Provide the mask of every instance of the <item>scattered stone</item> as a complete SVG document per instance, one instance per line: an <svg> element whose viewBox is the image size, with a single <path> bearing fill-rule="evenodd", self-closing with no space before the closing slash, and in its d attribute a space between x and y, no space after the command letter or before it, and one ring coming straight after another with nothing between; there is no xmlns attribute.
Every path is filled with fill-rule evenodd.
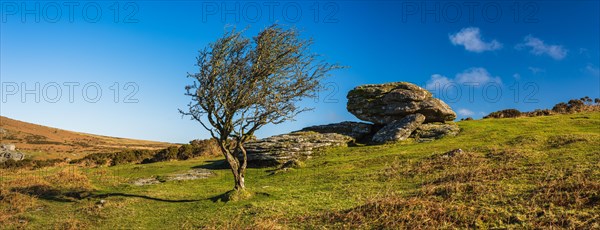
<svg viewBox="0 0 600 230"><path fill-rule="evenodd" d="M97 202L96 203L96 207L99 208L103 208L104 206L107 202L106 200L102 199Z"/></svg>
<svg viewBox="0 0 600 230"><path fill-rule="evenodd" d="M355 122L345 121L345 122L314 126L306 127L299 131L304 132L310 131L321 133L335 133L348 136L356 140L359 140L365 137L371 133L373 128L373 124L366 123L360 122Z"/></svg>
<svg viewBox="0 0 600 230"><path fill-rule="evenodd" d="M427 124L422 124L415 130L411 136L419 140L423 139L425 142L429 139L438 139L447 136L455 136L461 131L457 124L453 123L429 123Z"/></svg>
<svg viewBox="0 0 600 230"><path fill-rule="evenodd" d="M420 87L410 83L404 82L394 82L396 83L360 85L349 92L347 96L348 100L347 106L347 110L361 120L368 121L378 124L388 124L401 119L408 115L412 114L419 113L425 116L425 123L451 121L456 118L455 112L446 104L440 100L432 97L430 92Z"/></svg>
<svg viewBox="0 0 600 230"><path fill-rule="evenodd" d="M352 137L335 133L320 133L319 132L295 132L294 133L278 135L250 142L246 143L244 146L247 152L248 164L254 167L270 166L279 165L287 161L295 159L302 160L309 158L316 152L330 147L345 146L354 139Z"/></svg>
<svg viewBox="0 0 600 230"><path fill-rule="evenodd" d="M142 178L132 181L131 184L138 186L142 186L146 185L157 184L164 182L171 181L176 181L191 180L204 179L212 177L217 175L208 169L199 168L195 169L191 169L184 173L173 174L164 176L159 176L151 178Z"/></svg>
<svg viewBox="0 0 600 230"><path fill-rule="evenodd" d="M161 183L158 179L154 178L140 178L130 183L137 186L141 186L148 185L157 184Z"/></svg>
<svg viewBox="0 0 600 230"><path fill-rule="evenodd" d="M461 149L453 149L455 150L451 150L441 155L444 158L450 158L458 155L463 154L463 150Z"/></svg>
<svg viewBox="0 0 600 230"><path fill-rule="evenodd" d="M211 171L207 169L199 168L198 169L194 169L190 170L185 173L177 174L170 175L165 177L166 182L167 181L173 181L190 180L205 179L216 175Z"/></svg>
<svg viewBox="0 0 600 230"><path fill-rule="evenodd" d="M411 134L415 130L424 122L426 118L421 114L412 114L404 117L403 119L395 121L385 126L376 133L373 137L373 142L377 143L381 143L401 141L407 139Z"/></svg>

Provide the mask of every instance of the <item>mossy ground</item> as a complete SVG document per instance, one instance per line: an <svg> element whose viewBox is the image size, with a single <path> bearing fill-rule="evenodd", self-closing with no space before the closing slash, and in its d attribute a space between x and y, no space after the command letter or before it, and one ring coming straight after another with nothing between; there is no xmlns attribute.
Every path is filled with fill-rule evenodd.
<svg viewBox="0 0 600 230"><path fill-rule="evenodd" d="M139 165L121 165L112 167L84 168L67 165L33 171L0 171L0 228L120 229L127 228L172 229L213 228L220 229L355 228L546 228L600 228L600 112L540 117L510 118L457 122L463 131L456 137L448 137L428 143L417 143L411 140L393 145L361 146L331 149L305 162L305 166L278 173L272 173L275 168L247 169L246 184L253 197L234 202L224 202L219 198L233 187L232 175L221 158L206 158ZM190 181L175 181L143 186L135 186L127 183L133 179L162 176L185 171L197 167L212 169L217 174L213 178ZM463 153L449 158L442 153L461 147Z"/></svg>

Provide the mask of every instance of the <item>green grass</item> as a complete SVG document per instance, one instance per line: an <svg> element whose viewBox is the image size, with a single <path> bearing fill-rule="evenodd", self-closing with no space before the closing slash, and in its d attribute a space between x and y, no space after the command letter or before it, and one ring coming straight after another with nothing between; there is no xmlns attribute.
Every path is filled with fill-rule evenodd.
<svg viewBox="0 0 600 230"><path fill-rule="evenodd" d="M234 186L230 171L224 167L220 158L209 158L138 165L124 165L96 168L78 168L63 166L35 171L1 172L0 177L4 186L0 198L0 222L4 228L86 228L97 229L148 228L155 229L200 228L234 229L243 228L261 229L294 228L466 228L600 228L600 113L578 113L580 114L481 120L457 122L462 130L458 136L445 138L428 143L417 143L411 140L393 145L365 146L331 149L305 162L304 167L271 173L274 168L248 169L246 183L253 196L247 200L232 202L222 202L217 199ZM195 167L211 168L217 175L211 178L192 181L171 181L154 185L134 186L127 182L139 178L157 177L183 172ZM40 178L44 180L67 167L63 181L48 186L61 189L62 193L50 195L13 191L18 186L31 189L33 182L13 182L21 178ZM77 185L85 189L87 198L74 198L65 193ZM69 174L86 176L90 183L69 181ZM443 157L443 153L460 147L465 153L452 157Z"/></svg>

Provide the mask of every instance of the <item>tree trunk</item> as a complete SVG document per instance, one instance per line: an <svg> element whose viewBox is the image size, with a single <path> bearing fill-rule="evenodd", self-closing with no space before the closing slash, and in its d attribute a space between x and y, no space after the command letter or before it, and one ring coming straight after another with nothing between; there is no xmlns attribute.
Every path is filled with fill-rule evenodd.
<svg viewBox="0 0 600 230"><path fill-rule="evenodd" d="M243 155L243 161L241 165L239 161L235 151L233 152L227 147L225 143L221 143L220 146L221 150L227 161L229 165L233 175L234 179L234 189L238 191L245 189L245 174L247 163L246 150L242 147L238 147L242 145L241 144L236 148L240 149Z"/></svg>
<svg viewBox="0 0 600 230"><path fill-rule="evenodd" d="M235 184L235 189L237 190L241 190L245 189L245 175L247 164L247 157L245 148L243 147L243 143L238 142L238 148L242 154L242 164L239 166L237 176L235 180L236 186ZM236 158L237 160L237 155Z"/></svg>
<svg viewBox="0 0 600 230"><path fill-rule="evenodd" d="M237 176L235 175L234 174L235 180L235 185L234 189L238 191L240 190L244 190L245 188L245 183L244 176L246 175L240 174L238 172Z"/></svg>

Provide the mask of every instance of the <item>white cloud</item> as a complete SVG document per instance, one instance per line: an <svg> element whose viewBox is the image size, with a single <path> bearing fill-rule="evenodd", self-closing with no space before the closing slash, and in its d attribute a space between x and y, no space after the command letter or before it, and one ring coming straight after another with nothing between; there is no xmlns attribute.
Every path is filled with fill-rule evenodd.
<svg viewBox="0 0 600 230"><path fill-rule="evenodd" d="M456 84L470 86L481 87L488 83L493 83L502 84L501 78L497 77L493 77L485 68L477 67L474 67L467 69L460 73L456 74L455 78L452 79L442 75L438 74L433 74L427 82L425 89L432 91L441 90L445 88L451 84Z"/></svg>
<svg viewBox="0 0 600 230"><path fill-rule="evenodd" d="M600 75L600 69L598 67L591 64L589 64L585 67L584 71L592 75L593 76L599 77Z"/></svg>
<svg viewBox="0 0 600 230"><path fill-rule="evenodd" d="M464 71L456 75L455 80L456 82L461 83L476 84L477 86L481 86L491 82L501 83L501 81L499 77L494 77L484 68L478 67L474 67L472 68L467 69Z"/></svg>
<svg viewBox="0 0 600 230"><path fill-rule="evenodd" d="M475 52L480 53L486 51L490 51L497 50L502 48L502 44L495 40L490 41L492 42L487 42L483 41L480 33L480 29L476 27L470 27L462 29L458 32L454 34L450 34L449 38L453 45L460 45L464 46L467 51Z"/></svg>
<svg viewBox="0 0 600 230"><path fill-rule="evenodd" d="M535 75L539 74L537 73L541 73L545 72L545 69L534 67L528 67L529 70Z"/></svg>
<svg viewBox="0 0 600 230"><path fill-rule="evenodd" d="M513 74L513 78L517 79L518 81L521 77L522 76L518 73L514 73L516 74Z"/></svg>
<svg viewBox="0 0 600 230"><path fill-rule="evenodd" d="M463 116L471 116L475 114L473 111L466 109L460 109L456 112L460 115Z"/></svg>
<svg viewBox="0 0 600 230"><path fill-rule="evenodd" d="M516 47L517 49L530 48L530 53L538 56L543 55L547 55L551 57L556 60L562 60L567 56L568 50L564 48L560 45L549 45L545 44L545 42L538 38L533 37L532 35L529 35L524 38L524 43L518 44Z"/></svg>
<svg viewBox="0 0 600 230"><path fill-rule="evenodd" d="M427 83L426 85L426 89L431 90L436 90L444 88L447 85L452 83L452 80L442 75L438 74L433 74L430 79Z"/></svg>

